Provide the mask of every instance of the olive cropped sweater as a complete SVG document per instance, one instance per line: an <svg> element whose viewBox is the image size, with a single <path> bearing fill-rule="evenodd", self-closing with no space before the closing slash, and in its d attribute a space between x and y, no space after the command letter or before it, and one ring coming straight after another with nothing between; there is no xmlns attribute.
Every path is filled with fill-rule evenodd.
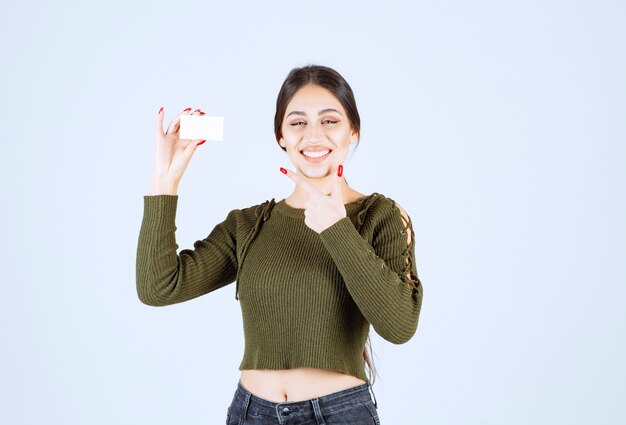
<svg viewBox="0 0 626 425"><path fill-rule="evenodd" d="M363 351L371 324L382 338L396 344L407 342L415 333L421 308L423 289L415 267L414 236L408 244L407 230L413 235L411 220L405 220L394 201L377 192L345 205L347 216L318 234L304 223L304 210L289 206L284 199L277 203L273 199L254 206L230 211L224 221L215 226L207 237L194 243L194 248L178 251L175 220L178 195L145 195L143 218L138 240L136 263L136 286L139 299L149 306L166 306L195 298L236 282L235 295L242 309L245 348L239 369L286 369L305 367L337 370L368 381L364 368Z"/></svg>

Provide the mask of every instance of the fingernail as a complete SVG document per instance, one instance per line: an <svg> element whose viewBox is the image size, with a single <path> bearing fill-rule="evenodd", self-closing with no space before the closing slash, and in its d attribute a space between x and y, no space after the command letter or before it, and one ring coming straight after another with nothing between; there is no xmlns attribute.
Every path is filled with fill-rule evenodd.
<svg viewBox="0 0 626 425"><path fill-rule="evenodd" d="M200 109L197 109L193 111L194 113L200 111Z"/></svg>
<svg viewBox="0 0 626 425"><path fill-rule="evenodd" d="M201 140L198 144L197 142L197 146L198 146L206 142L206 138L205 140Z"/></svg>
<svg viewBox="0 0 626 425"><path fill-rule="evenodd" d="M183 112L184 112L188 111L192 109L193 108L189 107L183 110Z"/></svg>
<svg viewBox="0 0 626 425"><path fill-rule="evenodd" d="M280 171L284 174L287 174L287 170L282 167L280 167Z"/></svg>
<svg viewBox="0 0 626 425"><path fill-rule="evenodd" d="M163 111L164 107L161 107L158 113L159 114Z"/></svg>
<svg viewBox="0 0 626 425"><path fill-rule="evenodd" d="M343 173L343 165L339 165L338 170L338 176L341 177Z"/></svg>
<svg viewBox="0 0 626 425"><path fill-rule="evenodd" d="M200 111L199 114L200 115L205 115L205 112Z"/></svg>

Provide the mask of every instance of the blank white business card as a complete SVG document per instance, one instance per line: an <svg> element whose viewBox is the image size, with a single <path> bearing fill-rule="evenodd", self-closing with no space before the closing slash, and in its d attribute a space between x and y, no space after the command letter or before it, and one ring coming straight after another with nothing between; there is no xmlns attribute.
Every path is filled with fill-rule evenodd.
<svg viewBox="0 0 626 425"><path fill-rule="evenodd" d="M201 139L217 141L223 141L223 125L224 119L223 117L202 115L181 115L179 139Z"/></svg>

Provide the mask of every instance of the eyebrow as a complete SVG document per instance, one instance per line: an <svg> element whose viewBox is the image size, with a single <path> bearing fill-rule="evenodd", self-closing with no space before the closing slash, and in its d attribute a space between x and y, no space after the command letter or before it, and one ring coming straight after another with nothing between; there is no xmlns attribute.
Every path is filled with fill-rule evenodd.
<svg viewBox="0 0 626 425"><path fill-rule="evenodd" d="M339 114L339 115L343 115L337 110L332 108L327 108L327 109L320 110L318 115L322 116L321 115L328 112L335 112ZM286 118L292 115L299 115L306 116L306 113L302 111L291 111L286 117Z"/></svg>

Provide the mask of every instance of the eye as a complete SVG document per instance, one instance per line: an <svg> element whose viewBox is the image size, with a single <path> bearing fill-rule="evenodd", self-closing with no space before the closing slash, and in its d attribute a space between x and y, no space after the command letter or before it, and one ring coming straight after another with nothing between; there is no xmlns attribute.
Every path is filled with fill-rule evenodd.
<svg viewBox="0 0 626 425"><path fill-rule="evenodd" d="M334 124L338 122L339 121L335 121L328 119L327 119L323 121L323 123L326 122L330 122L328 123Z"/></svg>
<svg viewBox="0 0 626 425"><path fill-rule="evenodd" d="M295 123L289 124L292 126L298 126L300 124L304 124L304 122L300 121Z"/></svg>

